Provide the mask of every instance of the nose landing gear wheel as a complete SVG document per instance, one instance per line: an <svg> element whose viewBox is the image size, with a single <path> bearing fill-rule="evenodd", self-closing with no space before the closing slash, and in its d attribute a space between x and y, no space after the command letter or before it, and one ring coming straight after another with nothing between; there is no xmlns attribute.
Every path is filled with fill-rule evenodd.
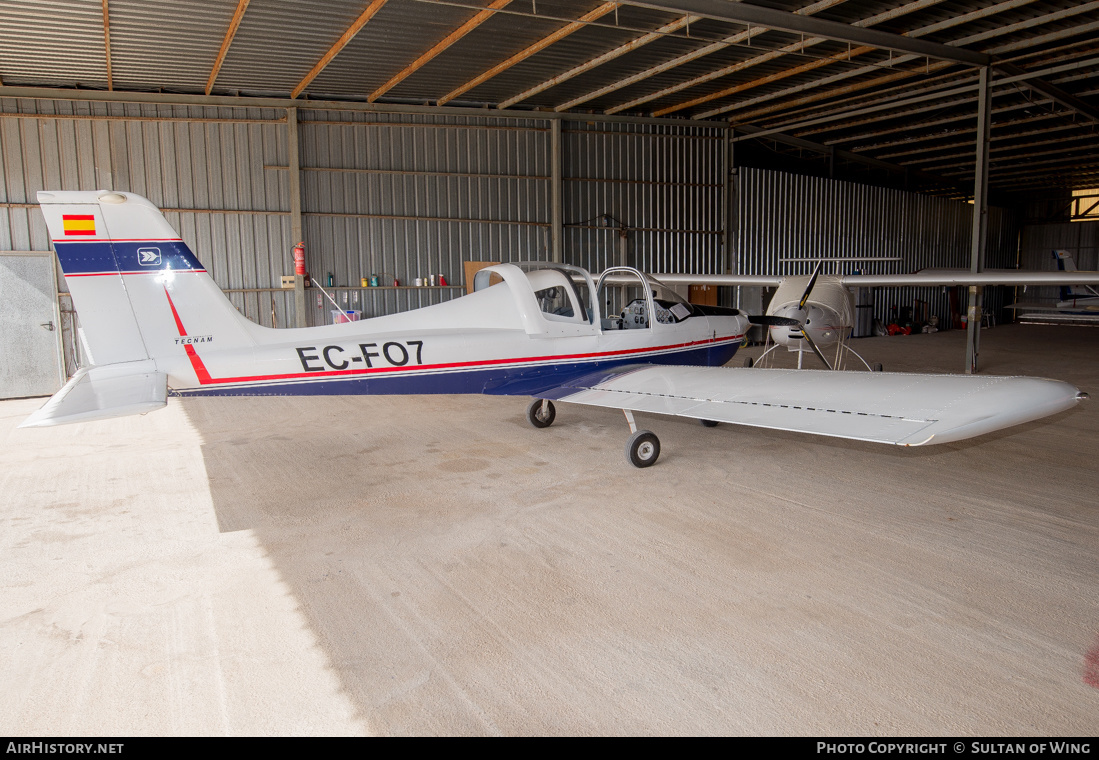
<svg viewBox="0 0 1099 760"><path fill-rule="evenodd" d="M539 399L535 399L527 406L527 415L529 423L536 428L545 428L551 425L555 418L555 407L552 402Z"/></svg>
<svg viewBox="0 0 1099 760"><path fill-rule="evenodd" d="M640 430L631 435L627 442L625 451L627 459L634 467L643 468L653 465L658 459L660 451L660 442L656 435L646 430Z"/></svg>

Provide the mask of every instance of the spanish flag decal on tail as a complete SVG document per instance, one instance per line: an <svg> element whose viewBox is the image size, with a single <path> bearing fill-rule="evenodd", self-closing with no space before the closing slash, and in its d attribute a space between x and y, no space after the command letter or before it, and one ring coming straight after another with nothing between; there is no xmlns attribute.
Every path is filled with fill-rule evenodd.
<svg viewBox="0 0 1099 760"><path fill-rule="evenodd" d="M95 236L96 232L95 227L95 219L94 215L62 215L64 235L70 235Z"/></svg>

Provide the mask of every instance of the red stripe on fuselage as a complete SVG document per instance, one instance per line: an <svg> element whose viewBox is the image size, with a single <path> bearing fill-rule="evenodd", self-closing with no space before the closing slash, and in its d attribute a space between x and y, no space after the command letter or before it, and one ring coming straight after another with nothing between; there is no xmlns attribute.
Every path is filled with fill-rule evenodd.
<svg viewBox="0 0 1099 760"><path fill-rule="evenodd" d="M621 356L656 353L692 348L709 344L714 345L742 339L744 335L723 337L662 346L583 354L530 357L518 357L427 365L418 365L413 369L404 366L396 367L379 367L366 369L344 370L259 376L248 376L212 379L207 372L205 381L200 378L200 384L220 384L257 383L284 380L303 380L311 378L343 377L400 372L419 372L497 366L508 364L522 365L529 364L550 364L563 361L592 360ZM192 363L198 358L192 347L188 345L188 355L193 356Z"/></svg>
<svg viewBox="0 0 1099 760"><path fill-rule="evenodd" d="M186 352L197 377L201 386L215 383L201 359L197 354L193 346L188 344L184 346Z"/></svg>
<svg viewBox="0 0 1099 760"><path fill-rule="evenodd" d="M165 285L164 291L179 333L181 337L187 336L187 334L169 293Z"/></svg>
<svg viewBox="0 0 1099 760"><path fill-rule="evenodd" d="M186 344L184 347L186 352L200 385L207 385L215 382L210 375L204 364L191 344ZM186 337L187 333L184 327L166 286L165 287L165 294L178 330L181 337Z"/></svg>

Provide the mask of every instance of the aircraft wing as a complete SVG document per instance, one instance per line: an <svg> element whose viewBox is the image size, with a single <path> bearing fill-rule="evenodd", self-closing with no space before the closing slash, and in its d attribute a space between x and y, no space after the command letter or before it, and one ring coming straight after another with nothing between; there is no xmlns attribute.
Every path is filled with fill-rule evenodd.
<svg viewBox="0 0 1099 760"><path fill-rule="evenodd" d="M968 270L928 269L909 274L883 275L846 275L842 277L843 283L851 287L899 286L943 286L966 285L988 286L995 285L1022 286L1033 285L1082 285L1099 283L1099 271L1051 271L995 270L973 273Z"/></svg>
<svg viewBox="0 0 1099 760"><path fill-rule="evenodd" d="M539 396L566 402L663 414L850 439L910 446L958 441L1043 417L1069 408L1087 396L1065 382L1037 378L744 368L641 365L590 375Z"/></svg>
<svg viewBox="0 0 1099 760"><path fill-rule="evenodd" d="M88 421L148 412L165 406L167 395L167 374L148 369L152 362L137 362L99 367L82 368L37 411L18 427L48 426Z"/></svg>
<svg viewBox="0 0 1099 760"><path fill-rule="evenodd" d="M842 275L841 279L844 285L852 287L903 286L1006 285L1086 285L1099 283L1099 271L1051 271L995 270L973 273L967 269L928 269L908 274L868 275ZM657 273L651 276L666 284L702 284L732 286L740 285L770 287L780 285L783 277L736 275L704 275Z"/></svg>

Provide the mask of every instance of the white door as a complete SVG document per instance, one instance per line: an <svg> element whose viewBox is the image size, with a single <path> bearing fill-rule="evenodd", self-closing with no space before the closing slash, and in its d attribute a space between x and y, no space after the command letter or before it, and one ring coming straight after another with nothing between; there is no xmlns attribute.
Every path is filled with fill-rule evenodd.
<svg viewBox="0 0 1099 760"><path fill-rule="evenodd" d="M51 395L64 384L54 254L50 252L0 252L0 399Z"/></svg>

